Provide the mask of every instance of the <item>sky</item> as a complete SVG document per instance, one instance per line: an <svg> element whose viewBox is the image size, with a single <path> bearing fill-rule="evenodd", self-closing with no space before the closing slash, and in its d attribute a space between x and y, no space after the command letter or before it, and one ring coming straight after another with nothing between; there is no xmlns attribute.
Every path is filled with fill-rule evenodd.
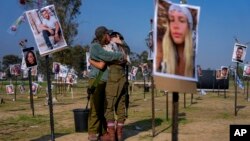
<svg viewBox="0 0 250 141"><path fill-rule="evenodd" d="M236 37L241 44L245 44L250 41L250 1L248 0L187 0L188 4L191 5L200 6L200 15L198 29L198 42L197 63L204 69L218 69L222 66L237 65L231 61ZM154 15L154 0L83 0L82 5L80 9L81 13L76 20L79 22L78 34L75 39L74 45L78 44L83 45L91 44L90 43L94 36L94 32L97 27L103 25L118 32L122 33L125 39L132 51L140 54L143 51L148 49L145 40L150 29L150 20ZM19 4L19 0L2 0L0 7L0 60L4 55L13 54L21 56L21 49L18 44L21 39L28 39L28 47L32 46L37 49L31 30L27 22L22 23L15 34L11 34L7 32L9 28L22 13L26 10L23 6ZM250 49L247 49L246 57L244 63L250 60ZM179 0L171 0L175 3L179 3Z"/></svg>

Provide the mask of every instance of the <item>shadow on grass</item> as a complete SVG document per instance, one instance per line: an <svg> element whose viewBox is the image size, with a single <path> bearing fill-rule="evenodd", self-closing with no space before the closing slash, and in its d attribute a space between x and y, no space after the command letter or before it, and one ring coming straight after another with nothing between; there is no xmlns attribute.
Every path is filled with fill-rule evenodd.
<svg viewBox="0 0 250 141"><path fill-rule="evenodd" d="M200 96L194 99L198 100L203 100Z"/></svg>
<svg viewBox="0 0 250 141"><path fill-rule="evenodd" d="M199 102L193 102L190 104L197 104Z"/></svg>
<svg viewBox="0 0 250 141"><path fill-rule="evenodd" d="M43 136L42 136L38 138L30 140L31 141L51 141L52 140L52 136L50 135L45 135ZM60 138L59 137L67 135L68 134L57 133L59 134L55 134L54 137L56 141L56 138Z"/></svg>
<svg viewBox="0 0 250 141"><path fill-rule="evenodd" d="M130 137L134 136L140 133L140 132L149 131L147 130L152 130L152 119L145 119L140 121L139 121L125 125L124 139L126 139ZM155 127L156 127L162 124L163 120L159 118L156 118L155 121Z"/></svg>
<svg viewBox="0 0 250 141"><path fill-rule="evenodd" d="M247 106L243 106L239 105L236 107L236 111L237 113L242 109L246 107Z"/></svg>
<svg viewBox="0 0 250 141"><path fill-rule="evenodd" d="M8 111L13 111L11 112L16 111L23 111L28 109L25 108L18 108L16 109L5 110Z"/></svg>

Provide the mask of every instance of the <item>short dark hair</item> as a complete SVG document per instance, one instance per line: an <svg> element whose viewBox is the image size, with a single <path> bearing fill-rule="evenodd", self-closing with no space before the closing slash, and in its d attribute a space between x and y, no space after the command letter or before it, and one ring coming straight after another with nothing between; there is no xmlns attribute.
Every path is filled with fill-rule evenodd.
<svg viewBox="0 0 250 141"><path fill-rule="evenodd" d="M228 68L227 67L223 67L222 70L227 70Z"/></svg>
<svg viewBox="0 0 250 141"><path fill-rule="evenodd" d="M112 32L110 35L111 39L113 37L120 36L118 37L122 40L124 40L124 37L120 34L122 33L116 32Z"/></svg>
<svg viewBox="0 0 250 141"><path fill-rule="evenodd" d="M108 29L104 26L100 26L96 28L95 33L96 39L98 39L100 41L103 37L105 34L109 34L113 31Z"/></svg>
<svg viewBox="0 0 250 141"><path fill-rule="evenodd" d="M239 49L243 50L243 47L240 46L236 49L238 50Z"/></svg>
<svg viewBox="0 0 250 141"><path fill-rule="evenodd" d="M42 13L46 11L48 11L48 9L44 8L39 12Z"/></svg>

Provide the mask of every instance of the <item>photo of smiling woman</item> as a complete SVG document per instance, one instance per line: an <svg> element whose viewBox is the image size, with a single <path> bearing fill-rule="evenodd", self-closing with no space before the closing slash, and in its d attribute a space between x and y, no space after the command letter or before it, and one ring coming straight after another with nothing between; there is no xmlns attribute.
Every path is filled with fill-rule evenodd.
<svg viewBox="0 0 250 141"><path fill-rule="evenodd" d="M161 30L157 33L156 60L156 71L155 75L160 74L158 75L179 79L190 80L197 81L197 76L195 72L197 42L196 38L197 30L197 26L199 14L199 7L192 6L172 3L166 2L163 0L159 0L158 10L157 25L157 30ZM164 33L161 29L165 29Z"/></svg>

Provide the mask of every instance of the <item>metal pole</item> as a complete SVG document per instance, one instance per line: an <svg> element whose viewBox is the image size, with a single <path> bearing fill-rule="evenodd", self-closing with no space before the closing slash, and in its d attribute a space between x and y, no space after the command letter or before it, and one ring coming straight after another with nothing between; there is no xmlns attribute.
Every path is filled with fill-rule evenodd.
<svg viewBox="0 0 250 141"><path fill-rule="evenodd" d="M173 105L172 108L173 106L172 113L172 141L178 141L178 109L179 101L178 103L179 99L179 93L177 92L173 92L173 98L172 96L173 100L172 101Z"/></svg>
<svg viewBox="0 0 250 141"><path fill-rule="evenodd" d="M47 71L47 81L48 87L47 85L48 91L48 98L49 96L48 103L49 105L50 119L51 135L51 140L54 141L55 141L54 132L54 125L53 110L52 96L51 87L51 81L50 76L49 61L49 57L47 54L45 57L46 61Z"/></svg>
<svg viewBox="0 0 250 141"><path fill-rule="evenodd" d="M33 98L32 85L31 72L31 68L29 68L28 73L29 82L30 96L30 106L32 110L32 114L34 118L34 105Z"/></svg>

